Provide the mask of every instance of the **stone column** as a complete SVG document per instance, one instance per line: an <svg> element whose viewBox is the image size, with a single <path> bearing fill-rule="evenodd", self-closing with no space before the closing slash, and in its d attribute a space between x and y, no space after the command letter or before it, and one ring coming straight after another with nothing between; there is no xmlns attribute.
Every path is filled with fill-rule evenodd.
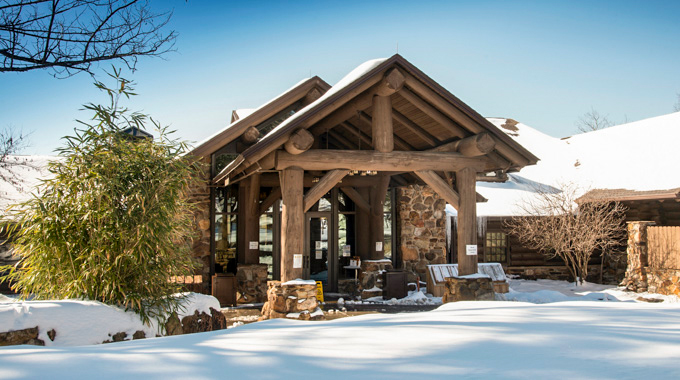
<svg viewBox="0 0 680 380"><path fill-rule="evenodd" d="M647 228L656 224L650 221L636 221L627 223L628 238L627 249L627 267L625 276L621 285L632 291L642 292L647 291L648 286L646 268L648 265Z"/></svg>

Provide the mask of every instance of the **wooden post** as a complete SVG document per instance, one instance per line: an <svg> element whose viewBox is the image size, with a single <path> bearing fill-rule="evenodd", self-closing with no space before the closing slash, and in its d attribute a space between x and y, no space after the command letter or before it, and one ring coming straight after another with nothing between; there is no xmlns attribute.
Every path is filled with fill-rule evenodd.
<svg viewBox="0 0 680 380"><path fill-rule="evenodd" d="M248 178L249 184L247 187L244 219L245 233L245 264L259 264L259 226L260 206L259 202L260 184L260 175L256 173L252 175Z"/></svg>
<svg viewBox="0 0 680 380"><path fill-rule="evenodd" d="M373 260L379 260L384 258L384 201L389 186L390 176L386 175L381 175L377 180L375 185L370 190L370 207L371 205L370 222L370 254L369 258Z"/></svg>
<svg viewBox="0 0 680 380"><path fill-rule="evenodd" d="M477 273L477 265L478 259L476 254L477 242L476 209L476 193L475 188L476 182L476 171L471 168L464 168L456 172L456 184L460 198L457 218L458 238L457 251L458 249L458 271L459 275L467 275ZM466 250L468 245L474 246L474 251L475 255L468 255Z"/></svg>
<svg viewBox="0 0 680 380"><path fill-rule="evenodd" d="M358 208L356 211L356 221L355 228L357 229L356 240L357 248L356 246L356 251L362 260L370 259L370 217L370 210L366 210L362 208ZM368 187L360 187L356 190L363 200L369 199L370 192Z"/></svg>
<svg viewBox="0 0 680 380"><path fill-rule="evenodd" d="M246 223L240 222L246 220L246 207L238 207L237 216L237 260L238 264L246 264L246 250L247 252L246 237ZM243 205L247 204L248 192L248 187L249 181L243 181L238 184L238 204Z"/></svg>
<svg viewBox="0 0 680 380"><path fill-rule="evenodd" d="M303 200L303 191L304 171L296 166L280 171L280 178L282 193L281 236L281 281L288 281L303 277L303 270L302 265L297 265L298 269L294 267L295 256L300 254L299 261L304 262L303 258L304 250L304 223Z"/></svg>
<svg viewBox="0 0 680 380"><path fill-rule="evenodd" d="M394 136L392 118L392 109L391 98L388 96L373 96L373 109L372 128L373 144L376 151L388 153L394 150Z"/></svg>

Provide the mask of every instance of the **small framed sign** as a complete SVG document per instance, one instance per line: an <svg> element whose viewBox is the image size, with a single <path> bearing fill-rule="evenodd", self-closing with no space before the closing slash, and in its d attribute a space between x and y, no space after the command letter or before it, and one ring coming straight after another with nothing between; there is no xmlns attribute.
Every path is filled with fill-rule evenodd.
<svg viewBox="0 0 680 380"><path fill-rule="evenodd" d="M316 250L315 253L315 259L319 260L323 258L323 251L321 250Z"/></svg>
<svg viewBox="0 0 680 380"><path fill-rule="evenodd" d="M383 242L376 242L375 244L375 248L376 252L379 252L383 250Z"/></svg>
<svg viewBox="0 0 680 380"><path fill-rule="evenodd" d="M477 245L466 245L466 255L472 256L473 255L477 255Z"/></svg>
<svg viewBox="0 0 680 380"><path fill-rule="evenodd" d="M259 247L259 242L257 241L250 241L249 244L249 249L258 249Z"/></svg>
<svg viewBox="0 0 680 380"><path fill-rule="evenodd" d="M293 268L296 269L301 269L302 267L303 259L303 255L301 254L294 254L293 263Z"/></svg>
<svg viewBox="0 0 680 380"><path fill-rule="evenodd" d="M351 255L351 245L344 245L342 248L342 256L345 257L350 257Z"/></svg>

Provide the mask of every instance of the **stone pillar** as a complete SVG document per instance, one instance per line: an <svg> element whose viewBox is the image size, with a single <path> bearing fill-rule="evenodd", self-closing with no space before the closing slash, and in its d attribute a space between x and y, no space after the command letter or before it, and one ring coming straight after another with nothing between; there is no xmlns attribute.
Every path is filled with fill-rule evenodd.
<svg viewBox="0 0 680 380"><path fill-rule="evenodd" d="M491 278L487 276L471 275L472 276L450 277L445 279L446 291L443 296L442 301L444 303L462 301L477 301L482 300L491 301L495 300L495 293Z"/></svg>
<svg viewBox="0 0 680 380"><path fill-rule="evenodd" d="M647 227L654 225L656 223L649 221L636 221L627 223L628 238L627 249L627 267L625 276L621 286L625 286L628 290L640 292L644 292L648 290L647 274L646 272L648 264Z"/></svg>
<svg viewBox="0 0 680 380"><path fill-rule="evenodd" d="M385 271L393 269L392 261L388 259L382 259L380 260L362 260L359 278L361 293L361 298L365 299L373 297L382 296L383 280L383 274Z"/></svg>
<svg viewBox="0 0 680 380"><path fill-rule="evenodd" d="M295 280L287 282L273 281L268 281L267 300L263 307L260 320L278 318L282 318L306 320L321 320L325 319L323 311L319 308L316 296L316 283L312 280Z"/></svg>
<svg viewBox="0 0 680 380"><path fill-rule="evenodd" d="M237 280L237 303L241 304L248 303L261 303L267 301L267 268L268 270L267 264L240 264L238 268L236 276Z"/></svg>

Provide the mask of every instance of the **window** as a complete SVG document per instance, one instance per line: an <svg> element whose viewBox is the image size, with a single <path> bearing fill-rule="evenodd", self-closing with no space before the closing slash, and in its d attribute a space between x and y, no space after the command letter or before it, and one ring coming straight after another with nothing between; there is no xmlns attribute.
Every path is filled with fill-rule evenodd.
<svg viewBox="0 0 680 380"><path fill-rule="evenodd" d="M238 214L237 193L238 189L234 186L215 189L214 211L215 219L214 243L215 255L214 260L216 273L236 273L236 265L237 259L236 255L237 247L237 212Z"/></svg>
<svg viewBox="0 0 680 380"><path fill-rule="evenodd" d="M485 255L485 262L506 262L507 256L506 254L507 250L507 234L500 232L486 232Z"/></svg>

